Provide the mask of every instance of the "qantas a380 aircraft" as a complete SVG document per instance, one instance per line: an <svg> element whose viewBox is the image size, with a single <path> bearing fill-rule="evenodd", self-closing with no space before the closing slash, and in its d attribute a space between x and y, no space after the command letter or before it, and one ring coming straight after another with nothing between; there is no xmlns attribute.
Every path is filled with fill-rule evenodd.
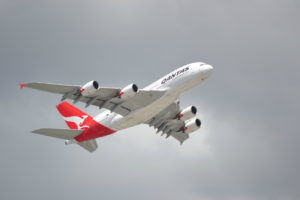
<svg viewBox="0 0 300 200"><path fill-rule="evenodd" d="M182 144L185 140L189 138L189 134L200 128L201 121L195 117L197 110L193 105L183 109L180 108L178 97L184 92L194 87L210 76L213 69L211 65L200 62L195 62L179 68L155 82L144 88L139 90L136 84L131 84L123 88L114 88L100 87L97 81L91 81L82 86L72 85L66 85L34 82L20 84L21 88L26 87L58 94L62 94L62 102L57 105L57 109L70 129L39 129L31 132L38 134L49 136L66 140L65 144L77 144L91 152L95 151L97 148L96 138L105 136L127 128L141 124L147 124L157 129L157 133L162 132L167 138L171 136L176 139ZM86 107L93 105L107 110L94 117L92 117L65 101L67 99L74 100L74 105L77 101L86 103Z"/></svg>

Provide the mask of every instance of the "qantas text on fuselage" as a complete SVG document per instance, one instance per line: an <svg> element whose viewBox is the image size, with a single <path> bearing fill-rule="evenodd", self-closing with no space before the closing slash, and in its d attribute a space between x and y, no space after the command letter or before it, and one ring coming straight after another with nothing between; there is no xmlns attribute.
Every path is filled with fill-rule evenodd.
<svg viewBox="0 0 300 200"><path fill-rule="evenodd" d="M62 102L57 105L57 109L70 129L60 129L44 128L33 131L33 133L54 137L66 140L66 144L76 143L87 150L91 152L97 149L97 144L95 139L101 137L114 133L117 131L141 124L146 124L157 129L157 133L161 132L161 134L167 137L171 136L182 143L189 138L190 134L200 128L202 122L196 116L197 110L195 106L191 106L181 109L179 103L179 98L182 93L194 87L199 84L211 75L213 68L211 65L201 62L195 62L179 68L174 71L142 89L138 89L137 84L130 84L123 88L99 87L98 81L91 81L83 85L70 85L34 82L20 84L21 88L26 87L58 94L62 95ZM86 107L91 105L105 109L98 116L92 117L65 101L67 99L73 100L73 103L82 102L86 104Z"/></svg>

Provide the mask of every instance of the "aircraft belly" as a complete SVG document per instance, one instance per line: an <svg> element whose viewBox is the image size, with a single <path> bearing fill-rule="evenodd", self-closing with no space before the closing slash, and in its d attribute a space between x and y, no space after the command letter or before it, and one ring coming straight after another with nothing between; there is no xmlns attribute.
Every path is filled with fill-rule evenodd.
<svg viewBox="0 0 300 200"><path fill-rule="evenodd" d="M110 120L110 122L106 121L106 126L114 130L120 130L134 126L145 122L151 118L156 115L165 108L177 99L178 97L174 95L169 95L167 94L162 97L156 101L143 108L137 110L124 117L120 115L116 115L112 113L112 115L114 115L113 119Z"/></svg>

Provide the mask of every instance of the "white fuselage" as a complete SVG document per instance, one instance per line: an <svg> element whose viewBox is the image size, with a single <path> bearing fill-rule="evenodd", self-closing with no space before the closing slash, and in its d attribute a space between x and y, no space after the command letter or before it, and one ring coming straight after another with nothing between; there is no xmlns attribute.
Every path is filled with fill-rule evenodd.
<svg viewBox="0 0 300 200"><path fill-rule="evenodd" d="M198 62L186 65L177 69L153 83L143 89L146 90L158 90L167 91L164 95L152 103L142 108L136 110L125 116L123 116L113 112L107 110L94 117L96 121L109 128L116 131L131 127L145 122L156 115L179 98L182 93L194 87L199 84L209 76L212 72L213 66L204 63Z"/></svg>

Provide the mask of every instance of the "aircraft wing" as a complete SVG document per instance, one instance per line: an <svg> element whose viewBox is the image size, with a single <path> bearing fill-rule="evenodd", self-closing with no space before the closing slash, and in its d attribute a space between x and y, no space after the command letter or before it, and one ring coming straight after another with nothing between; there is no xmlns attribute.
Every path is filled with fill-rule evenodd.
<svg viewBox="0 0 300 200"><path fill-rule="evenodd" d="M177 119L177 117L181 110L179 105L179 101L173 103L165 109L152 118L146 122L150 127L153 126L157 131L156 133L162 132L161 136L165 134L167 139L170 135L171 136L177 140L182 144L183 142L189 138L188 134L183 132L181 129L184 125L183 121Z"/></svg>
<svg viewBox="0 0 300 200"><path fill-rule="evenodd" d="M164 95L165 91L155 90L139 90L137 94L133 97L127 100L120 99L118 95L121 90L120 88L116 88L100 87L93 95L87 96L82 96L80 92L81 86L77 85L64 85L60 84L44 83L35 82L31 83L20 84L20 88L26 87L53 93L59 94L63 95L61 100L69 99L74 100L73 103L80 102L86 103L86 107L92 105L110 110L123 116L124 116L135 110L150 104L159 98Z"/></svg>

